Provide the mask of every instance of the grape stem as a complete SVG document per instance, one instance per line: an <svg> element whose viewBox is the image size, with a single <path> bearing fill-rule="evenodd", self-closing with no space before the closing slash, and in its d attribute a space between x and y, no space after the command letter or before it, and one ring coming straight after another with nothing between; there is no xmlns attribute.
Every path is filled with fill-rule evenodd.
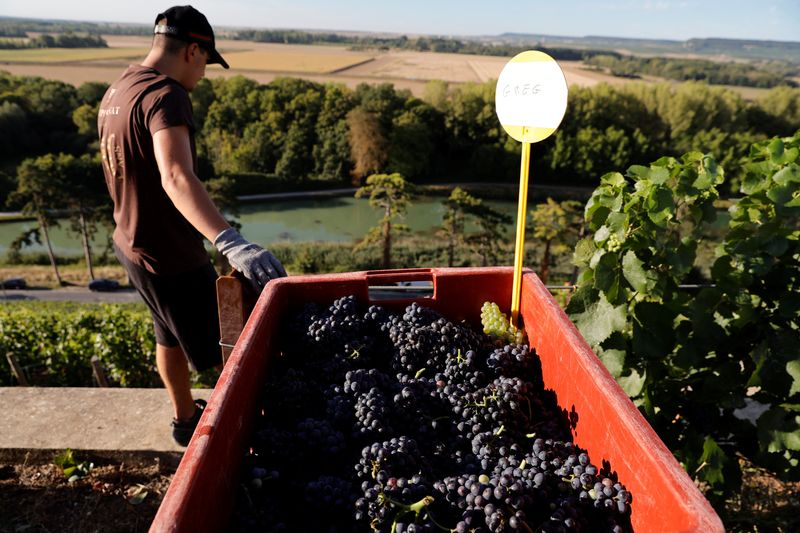
<svg viewBox="0 0 800 533"><path fill-rule="evenodd" d="M426 496L417 502L410 504L404 504L391 498L384 493L381 493L384 501L391 504L399 509L392 524L391 533L396 533L396 527L399 520L408 514L415 513L415 521L418 520L420 515L435 499L431 496Z"/></svg>

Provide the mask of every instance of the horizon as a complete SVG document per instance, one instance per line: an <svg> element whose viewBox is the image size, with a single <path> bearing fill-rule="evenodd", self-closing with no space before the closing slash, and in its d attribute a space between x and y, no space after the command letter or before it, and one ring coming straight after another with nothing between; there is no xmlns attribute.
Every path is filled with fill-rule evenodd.
<svg viewBox="0 0 800 533"><path fill-rule="evenodd" d="M647 40L685 41L691 39L725 39L788 42L800 42L800 6L791 0L768 0L761 6L742 0L607 0L599 2L576 0L558 5L542 2L531 2L506 10L493 9L484 2L466 1L457 3L450 0L435 2L407 1L402 6L372 3L366 0L352 0L331 4L319 0L283 1L232 0L221 2L198 0L190 3L206 15L213 27L223 29L297 30L311 32L396 34L478 38L512 34L520 34L579 39L589 37ZM96 23L149 25L158 13L169 7L170 3L148 0L117 6L112 14L108 3L92 0L70 5L52 0L34 0L24 3L0 0L0 16L27 19ZM43 11L51 16L42 18ZM457 11L460 17L451 16Z"/></svg>

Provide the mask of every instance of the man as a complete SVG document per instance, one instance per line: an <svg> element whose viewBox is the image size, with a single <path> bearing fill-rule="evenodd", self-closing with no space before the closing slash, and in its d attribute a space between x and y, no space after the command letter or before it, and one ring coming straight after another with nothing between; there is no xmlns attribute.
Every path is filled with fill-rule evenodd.
<svg viewBox="0 0 800 533"><path fill-rule="evenodd" d="M215 285L216 273L202 244L205 236L259 292L269 280L286 274L281 264L271 253L247 241L225 221L196 175L195 128L189 94L205 74L206 64L228 65L216 49L213 31L205 16L190 6L175 6L157 16L152 47L141 65L131 65L105 94L98 114L98 127L105 179L114 205L115 230L113 236L116 255L127 271L129 279L149 307L155 326L157 367L174 407L173 437L180 445L187 446L206 403L191 397L188 361L199 371L221 365Z"/></svg>

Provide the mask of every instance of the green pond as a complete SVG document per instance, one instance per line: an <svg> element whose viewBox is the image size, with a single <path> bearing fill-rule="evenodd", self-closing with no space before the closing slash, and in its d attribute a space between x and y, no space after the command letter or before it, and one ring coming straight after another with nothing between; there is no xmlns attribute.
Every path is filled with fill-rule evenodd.
<svg viewBox="0 0 800 533"><path fill-rule="evenodd" d="M266 246L275 242L325 241L332 242L349 242L362 237L383 216L364 199L357 199L347 196L321 198L275 200L267 202L242 204L237 219L242 225L242 234L250 240ZM413 233L430 234L441 226L444 209L441 198L419 198L410 205L404 222ZM60 227L51 229L51 237L56 255L73 256L82 255L80 236L67 231L69 224L64 220ZM29 221L0 223L0 257L4 256L11 242L27 229L36 228L37 222ZM513 239L517 207L514 201L485 201L490 206L513 217L508 229L509 238ZM107 236L105 230L101 229L92 241L95 246L104 246ZM45 251L45 246L36 244L22 249L23 253Z"/></svg>

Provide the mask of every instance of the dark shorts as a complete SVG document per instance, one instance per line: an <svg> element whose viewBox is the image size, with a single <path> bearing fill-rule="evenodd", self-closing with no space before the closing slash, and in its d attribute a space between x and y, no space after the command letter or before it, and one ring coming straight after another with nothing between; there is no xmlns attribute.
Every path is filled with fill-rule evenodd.
<svg viewBox="0 0 800 533"><path fill-rule="evenodd" d="M217 274L210 262L203 266L185 273L167 276L154 274L142 267L133 263L115 246L115 254L127 272L130 283L135 287L148 307L154 322L155 335L157 343L166 347L175 347L180 346L195 370L202 371L222 364L221 352L219 344L220 334L216 293L216 284Z"/></svg>

